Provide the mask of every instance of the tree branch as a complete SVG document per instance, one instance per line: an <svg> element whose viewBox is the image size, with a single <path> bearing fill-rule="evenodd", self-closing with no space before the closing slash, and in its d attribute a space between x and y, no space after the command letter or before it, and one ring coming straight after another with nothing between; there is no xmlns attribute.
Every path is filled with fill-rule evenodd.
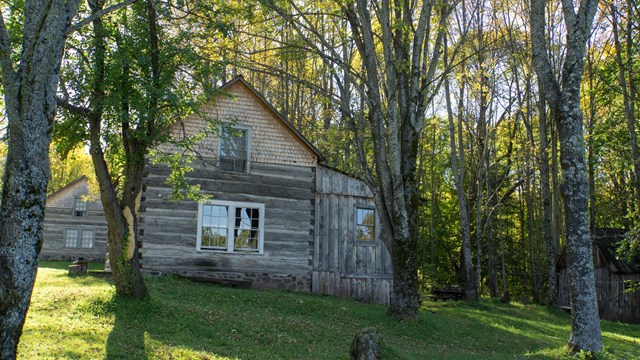
<svg viewBox="0 0 640 360"><path fill-rule="evenodd" d="M80 28L90 23L96 19L110 13L130 5L138 0L125 0L125 1L108 7L93 14L85 18L73 25L67 30L66 35L68 35L76 31Z"/></svg>
<svg viewBox="0 0 640 360"><path fill-rule="evenodd" d="M2 14L0 14L0 67L2 75L2 81L5 91L10 90L6 88L14 87L16 74L12 64L11 57L11 43L5 23Z"/></svg>
<svg viewBox="0 0 640 360"><path fill-rule="evenodd" d="M62 108L75 115L76 115L88 118L91 116L92 112L88 108L72 104L67 101L67 99L59 98L61 97L56 97L56 102L58 106Z"/></svg>

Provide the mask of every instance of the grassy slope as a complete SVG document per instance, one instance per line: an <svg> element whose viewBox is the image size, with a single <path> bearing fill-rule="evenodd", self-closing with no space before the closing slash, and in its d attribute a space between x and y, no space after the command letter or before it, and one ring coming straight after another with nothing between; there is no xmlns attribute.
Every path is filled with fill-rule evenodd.
<svg viewBox="0 0 640 360"><path fill-rule="evenodd" d="M556 359L569 358L562 350L570 331L570 316L561 312L549 312L546 308L516 304L508 305L485 301L476 304L426 302L417 321L399 323L387 317L383 306L357 303L353 301L315 295L284 292L242 290L192 283L176 278L147 278L152 298L142 302L128 301L115 297L113 287L106 279L93 277L67 278L65 263L41 263L29 313L19 348L19 359L236 359L347 359L349 345L357 329L374 325L382 331L386 359ZM640 359L640 326L603 322L602 326L607 358Z"/></svg>

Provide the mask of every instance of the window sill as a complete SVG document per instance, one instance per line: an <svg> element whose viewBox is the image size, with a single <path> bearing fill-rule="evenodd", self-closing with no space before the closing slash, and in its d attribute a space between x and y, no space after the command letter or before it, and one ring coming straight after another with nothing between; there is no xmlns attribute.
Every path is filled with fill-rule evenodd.
<svg viewBox="0 0 640 360"><path fill-rule="evenodd" d="M215 253L213 254L221 254L238 255L242 256L253 255L264 255L263 251L262 253L257 251L252 252L244 251L232 251L213 249L196 249L197 254L198 253L207 254Z"/></svg>

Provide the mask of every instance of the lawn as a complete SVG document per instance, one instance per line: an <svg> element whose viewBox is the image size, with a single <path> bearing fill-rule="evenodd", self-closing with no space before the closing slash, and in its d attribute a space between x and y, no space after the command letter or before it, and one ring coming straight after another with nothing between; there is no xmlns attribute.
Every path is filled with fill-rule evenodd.
<svg viewBox="0 0 640 360"><path fill-rule="evenodd" d="M418 320L400 323L386 316L384 306L359 303L355 301L302 293L235 289L195 283L173 277L147 277L151 298L145 301L129 301L114 296L114 288L108 278L95 276L69 278L66 274L67 263L41 263L29 313L19 347L19 359L326 359L347 359L350 342L358 329L377 325L384 339L384 354L386 359L571 359L562 349L570 332L570 316L560 311L550 311L543 307L515 303L507 305L485 299L472 305L462 302L425 302ZM640 326L608 322L602 322L605 352L598 357L609 359L640 359Z"/></svg>

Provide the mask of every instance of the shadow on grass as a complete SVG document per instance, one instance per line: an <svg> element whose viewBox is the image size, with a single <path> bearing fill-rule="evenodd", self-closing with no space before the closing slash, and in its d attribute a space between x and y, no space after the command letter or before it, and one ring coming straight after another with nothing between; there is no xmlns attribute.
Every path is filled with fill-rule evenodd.
<svg viewBox="0 0 640 360"><path fill-rule="evenodd" d="M89 306L94 316L114 316L114 326L107 339L106 359L191 358L207 359L216 358L281 359L347 359L350 342L358 329L376 325L382 334L386 359L565 359L562 350L570 331L570 320L566 315L553 313L541 307L501 305L482 302L475 304L462 303L441 305L427 302L416 321L398 322L387 316L385 307L321 296L282 292L232 289L192 283L175 278L146 278L152 299L141 301L126 300L111 294L104 299L94 298ZM620 355L628 353L628 349L621 349Z"/></svg>
<svg viewBox="0 0 640 360"><path fill-rule="evenodd" d="M518 309L472 306L464 304L451 308L443 307L433 312L424 310L416 321L400 323L387 316L385 307L317 296L279 292L231 289L187 283L179 279L148 279L152 299L145 301L132 301L116 298L114 304L115 325L107 340L107 359L135 359L180 357L208 359L212 357L261 359L266 358L289 359L347 359L351 341L357 330L370 326L377 326L382 333L386 358L403 359L487 359L508 358L549 359L556 358L539 352L563 346L564 340L545 335L536 340L536 335L541 329L538 324L517 321ZM553 329L559 334L563 330Z"/></svg>
<svg viewBox="0 0 640 360"><path fill-rule="evenodd" d="M109 360L120 359L148 359L145 346L145 331L146 323L139 320L140 310L144 316L144 311L147 311L147 305L151 302L148 300L140 301L128 300L120 297L116 294L113 294L112 298L103 304L105 311L114 313L115 321L113 327L107 338L105 359Z"/></svg>
<svg viewBox="0 0 640 360"><path fill-rule="evenodd" d="M69 261L39 261L38 268L45 268L61 270L68 270L68 266L73 263ZM104 271L104 262L89 262L89 271L97 271L101 272Z"/></svg>

